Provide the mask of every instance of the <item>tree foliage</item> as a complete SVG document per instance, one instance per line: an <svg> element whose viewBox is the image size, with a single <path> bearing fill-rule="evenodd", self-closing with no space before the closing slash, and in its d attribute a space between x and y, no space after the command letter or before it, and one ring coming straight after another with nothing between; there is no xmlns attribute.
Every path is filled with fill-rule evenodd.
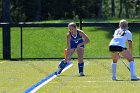
<svg viewBox="0 0 140 93"><path fill-rule="evenodd" d="M39 20L58 19L69 19L77 17L88 18L111 18L118 17L123 18L121 17L134 18L139 18L140 16L140 0L10 0L10 5L11 3L10 9L10 13L11 19L13 22L26 21L35 21ZM0 0L0 20L2 17L2 0Z"/></svg>
<svg viewBox="0 0 140 93"><path fill-rule="evenodd" d="M2 18L2 0L0 0L0 22Z"/></svg>

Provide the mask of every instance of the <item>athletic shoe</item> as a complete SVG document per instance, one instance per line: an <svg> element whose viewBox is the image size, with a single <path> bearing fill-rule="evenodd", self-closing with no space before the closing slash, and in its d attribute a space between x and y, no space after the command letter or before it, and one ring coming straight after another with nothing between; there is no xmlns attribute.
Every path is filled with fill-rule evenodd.
<svg viewBox="0 0 140 93"><path fill-rule="evenodd" d="M85 76L83 72L80 72L80 76Z"/></svg>
<svg viewBox="0 0 140 93"><path fill-rule="evenodd" d="M117 80L115 76L112 76L112 80L115 81Z"/></svg>
<svg viewBox="0 0 140 93"><path fill-rule="evenodd" d="M140 78L135 76L131 76L131 80L133 81L137 81L140 80Z"/></svg>
<svg viewBox="0 0 140 93"><path fill-rule="evenodd" d="M53 73L56 75L57 75L57 72Z"/></svg>
<svg viewBox="0 0 140 93"><path fill-rule="evenodd" d="M55 74L57 77L60 77L60 73L59 75L56 71Z"/></svg>
<svg viewBox="0 0 140 93"><path fill-rule="evenodd" d="M60 74L57 74L57 77L60 77Z"/></svg>

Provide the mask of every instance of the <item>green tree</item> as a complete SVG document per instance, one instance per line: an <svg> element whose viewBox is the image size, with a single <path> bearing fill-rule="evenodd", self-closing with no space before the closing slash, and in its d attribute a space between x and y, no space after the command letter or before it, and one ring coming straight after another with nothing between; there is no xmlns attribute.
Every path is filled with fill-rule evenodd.
<svg viewBox="0 0 140 93"><path fill-rule="evenodd" d="M97 0L73 0L72 4L73 8L73 12L74 11L76 15L80 15L80 12L83 18L88 18L97 17L97 10L98 12L97 4Z"/></svg>
<svg viewBox="0 0 140 93"><path fill-rule="evenodd" d="M34 21L36 18L37 11L36 11L38 7L37 8L38 4L37 0L23 0L23 7L24 13L26 17L26 21Z"/></svg>
<svg viewBox="0 0 140 93"><path fill-rule="evenodd" d="M41 8L42 2L41 4L42 0L37 0L37 7L35 20L37 20L37 21L41 20L41 18L42 6Z"/></svg>
<svg viewBox="0 0 140 93"><path fill-rule="evenodd" d="M129 18L128 5L129 1L128 0L124 0L125 5L124 3L125 7L126 18Z"/></svg>
<svg viewBox="0 0 140 93"><path fill-rule="evenodd" d="M2 19L2 0L0 0L0 23Z"/></svg>
<svg viewBox="0 0 140 93"><path fill-rule="evenodd" d="M26 17L24 11L24 5L23 4L24 0L10 0L11 6L10 4L10 9L11 21L14 22L25 21Z"/></svg>
<svg viewBox="0 0 140 93"><path fill-rule="evenodd" d="M35 21L39 20L56 19L68 19L75 18L78 14L78 17L85 18L107 18L116 17L123 18L121 17L133 18L137 17L138 19L140 16L140 11L139 13L140 7L139 0L10 0L11 5L10 8L10 12L11 18L13 22L26 21ZM0 0L0 18L1 20L2 8L2 0Z"/></svg>
<svg viewBox="0 0 140 93"><path fill-rule="evenodd" d="M112 10L112 17L116 16L115 15L115 1L113 0L111 0Z"/></svg>
<svg viewBox="0 0 140 93"><path fill-rule="evenodd" d="M97 6L98 4L97 8L98 6L98 18L101 18L103 16L102 13L102 0L98 0Z"/></svg>
<svg viewBox="0 0 140 93"><path fill-rule="evenodd" d="M136 0L136 6L135 4L136 13L136 17L140 17L140 0Z"/></svg>

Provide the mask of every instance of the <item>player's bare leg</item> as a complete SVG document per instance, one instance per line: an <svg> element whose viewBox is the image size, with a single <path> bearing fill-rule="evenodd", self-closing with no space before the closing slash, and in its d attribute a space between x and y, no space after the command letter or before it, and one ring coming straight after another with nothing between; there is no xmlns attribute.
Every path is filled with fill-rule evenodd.
<svg viewBox="0 0 140 93"><path fill-rule="evenodd" d="M128 60L129 63L130 73L131 80L140 80L140 78L136 76L135 69L135 64L134 60L132 56L128 50L125 50L121 52L121 55Z"/></svg>
<svg viewBox="0 0 140 93"><path fill-rule="evenodd" d="M111 65L112 65L112 80L118 80L116 78L116 74L117 62L119 58L118 53L114 52L111 53L113 61Z"/></svg>
<svg viewBox="0 0 140 93"><path fill-rule="evenodd" d="M54 73L59 77L62 71L69 62L71 58L71 57L73 54L75 50L73 49L70 50L70 54L68 55L69 57L69 59L66 59L67 53L67 49L64 50L64 55L65 59L61 60L61 61L58 66L58 70Z"/></svg>

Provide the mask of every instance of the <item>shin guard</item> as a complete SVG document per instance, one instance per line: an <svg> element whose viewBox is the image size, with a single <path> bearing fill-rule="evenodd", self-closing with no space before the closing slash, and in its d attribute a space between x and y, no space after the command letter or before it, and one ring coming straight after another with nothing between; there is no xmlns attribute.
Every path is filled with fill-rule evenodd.
<svg viewBox="0 0 140 93"><path fill-rule="evenodd" d="M65 67L67 63L64 62L64 60L62 60L59 65L58 67L57 74L60 74Z"/></svg>

